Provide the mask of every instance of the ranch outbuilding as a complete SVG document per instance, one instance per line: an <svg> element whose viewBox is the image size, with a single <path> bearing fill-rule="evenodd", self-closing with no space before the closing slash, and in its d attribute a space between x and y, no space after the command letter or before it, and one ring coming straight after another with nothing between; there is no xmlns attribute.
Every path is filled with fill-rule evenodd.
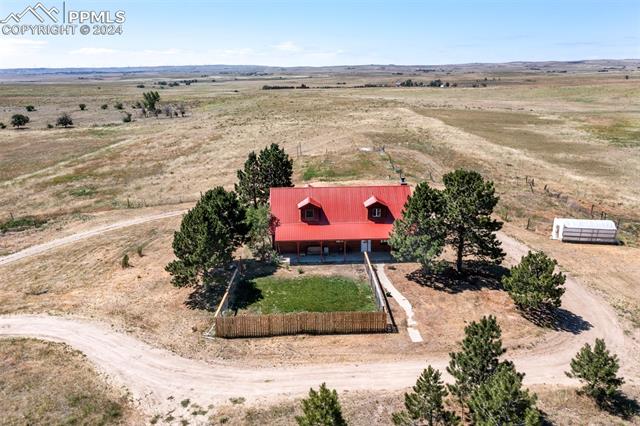
<svg viewBox="0 0 640 426"><path fill-rule="evenodd" d="M617 228L615 223L611 220L569 219L571 218L555 218L554 220L551 238L557 240L568 242L600 243L613 244L617 244Z"/></svg>

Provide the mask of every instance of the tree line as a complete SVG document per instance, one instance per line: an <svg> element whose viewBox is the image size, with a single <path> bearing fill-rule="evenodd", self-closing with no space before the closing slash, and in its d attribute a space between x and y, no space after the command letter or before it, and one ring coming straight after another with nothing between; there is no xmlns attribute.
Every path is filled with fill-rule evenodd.
<svg viewBox="0 0 640 426"><path fill-rule="evenodd" d="M524 374L517 371L512 361L500 359L506 351L502 346L501 329L494 317L490 316L468 325L459 351L451 353L447 370L454 382L444 385L441 372L429 365L421 373L412 389L404 395L404 409L392 414L392 421L397 426L442 425L458 425L464 422L480 426L517 425L535 426L543 424L543 414L536 406L537 396L522 386ZM600 408L607 408L616 404L624 379L618 376L619 362L616 355L610 353L602 339L596 339L595 345L585 344L571 361L567 376L580 380L584 384L577 392L591 397ZM302 400L302 415L295 418L299 426L347 426L337 392L330 389L323 383L318 391L311 389L307 398Z"/></svg>

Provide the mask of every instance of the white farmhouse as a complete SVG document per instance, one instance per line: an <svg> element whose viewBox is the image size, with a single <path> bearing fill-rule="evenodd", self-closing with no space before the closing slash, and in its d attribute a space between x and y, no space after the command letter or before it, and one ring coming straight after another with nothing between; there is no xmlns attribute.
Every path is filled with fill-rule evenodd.
<svg viewBox="0 0 640 426"><path fill-rule="evenodd" d="M551 239L569 242L604 243L617 244L617 228L615 223L611 220L595 220L581 219L555 218L554 220Z"/></svg>

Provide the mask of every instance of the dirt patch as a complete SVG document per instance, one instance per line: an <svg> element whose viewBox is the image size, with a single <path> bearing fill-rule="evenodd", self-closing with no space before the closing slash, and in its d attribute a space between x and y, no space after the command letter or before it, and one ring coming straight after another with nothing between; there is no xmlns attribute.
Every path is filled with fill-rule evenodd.
<svg viewBox="0 0 640 426"><path fill-rule="evenodd" d="M399 263L386 266L386 273L396 287L412 304L417 327L430 350L442 353L447 353L457 348L458 342L463 338L465 325L486 315L494 315L502 329L503 343L506 348L511 349L528 347L545 334L545 330L538 327L523 319L506 292L497 288L489 288L481 283L450 287L425 285L420 281L419 265L412 263Z"/></svg>

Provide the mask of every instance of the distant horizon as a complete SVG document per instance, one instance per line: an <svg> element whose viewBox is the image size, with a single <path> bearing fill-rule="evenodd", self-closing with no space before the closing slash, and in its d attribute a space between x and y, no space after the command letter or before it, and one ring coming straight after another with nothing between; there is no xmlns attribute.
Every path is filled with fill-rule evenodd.
<svg viewBox="0 0 640 426"><path fill-rule="evenodd" d="M640 62L640 57L636 58L598 58L567 60L520 60L501 62L472 62L450 63L416 63L412 64L382 63L347 64L325 65L287 65L240 64L226 63L214 63L171 65L172 64L156 65L105 66L81 66L59 67L30 67L0 68L0 71L35 70L76 70L89 69L93 70L106 69L120 69L175 68L220 67L231 67L282 68L286 69L295 68L333 68L356 67L440 67L475 65L497 65L520 64L543 64L547 63L574 64L594 62L636 61Z"/></svg>

